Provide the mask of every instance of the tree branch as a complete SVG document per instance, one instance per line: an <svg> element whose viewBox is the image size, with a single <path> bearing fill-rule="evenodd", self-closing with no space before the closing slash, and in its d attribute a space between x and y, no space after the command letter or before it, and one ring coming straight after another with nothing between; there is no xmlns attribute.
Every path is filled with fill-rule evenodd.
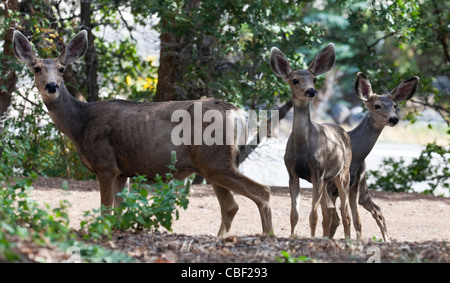
<svg viewBox="0 0 450 283"><path fill-rule="evenodd" d="M430 104L430 103L413 99L410 99L411 102L424 106L429 107L437 111L446 122L449 127L450 125L450 109L448 109L442 106L434 104ZM447 115L443 114L446 113ZM449 117L446 117L447 116Z"/></svg>
<svg viewBox="0 0 450 283"><path fill-rule="evenodd" d="M129 32L130 37L132 40L136 42L136 40L133 36L132 33L132 29L128 24L123 15L120 9L117 4L117 10L120 16L122 21Z"/></svg>
<svg viewBox="0 0 450 283"><path fill-rule="evenodd" d="M395 35L395 32L392 32L388 34L376 40L376 41L369 45L366 45L368 51L370 52L371 49L375 46L381 41L385 39L394 35Z"/></svg>
<svg viewBox="0 0 450 283"><path fill-rule="evenodd" d="M439 25L438 28L433 28L437 36L438 41L439 41L442 46L444 55L446 59L447 63L449 63L450 61L450 55L449 48L447 40L448 36L448 29L446 26L446 21L442 20L441 13L442 13L441 9L435 0L431 1L433 3L435 15L437 19Z"/></svg>
<svg viewBox="0 0 450 283"><path fill-rule="evenodd" d="M24 96L21 92L17 90L16 92L15 90L15 94L16 94L26 101L27 102L34 106L34 107L41 108L42 108L42 105L40 105L32 101L26 96ZM50 114L48 112L43 109L42 109L46 114ZM32 89L34 87L33 85ZM29 91L31 89L30 87Z"/></svg>
<svg viewBox="0 0 450 283"><path fill-rule="evenodd" d="M242 163L258 146L262 138L265 138L259 136L259 130L258 132L258 136L255 137L256 141L256 145L252 144L254 142L253 141L249 143L252 145L245 146L241 146L244 148L240 148L240 152L238 158L238 164ZM277 109L272 109L274 110L278 110L279 112L279 118L278 120L280 121L285 118L287 114L292 107L293 106L293 102L291 99L279 108ZM270 131L272 128L272 120L270 117L267 122L267 137L272 137L272 133Z"/></svg>

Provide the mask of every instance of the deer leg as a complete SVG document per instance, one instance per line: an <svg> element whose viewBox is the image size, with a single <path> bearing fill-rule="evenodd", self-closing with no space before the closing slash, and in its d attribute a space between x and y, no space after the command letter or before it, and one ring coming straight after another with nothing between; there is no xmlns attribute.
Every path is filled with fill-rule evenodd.
<svg viewBox="0 0 450 283"><path fill-rule="evenodd" d="M289 174L289 186L291 201L291 210L290 217L291 231L291 235L294 235L295 228L298 222L300 206L300 190L299 179L297 176Z"/></svg>
<svg viewBox="0 0 450 283"><path fill-rule="evenodd" d="M113 207L115 196L115 185L116 179L118 175L117 173L111 172L114 170L97 170L97 175L100 186L101 205L102 205L108 209Z"/></svg>
<svg viewBox="0 0 450 283"><path fill-rule="evenodd" d="M315 233L317 224L318 216L317 212L319 204L320 204L323 193L326 188L324 183L322 179L320 178L315 179L313 183L312 206L309 218L311 234L311 237L315 237Z"/></svg>
<svg viewBox="0 0 450 283"><path fill-rule="evenodd" d="M218 234L218 237L225 237L229 231L231 227L232 222L239 208L239 207L230 191L224 188L214 184L212 184L214 190L218 199L221 209L221 223Z"/></svg>
<svg viewBox="0 0 450 283"><path fill-rule="evenodd" d="M337 228L339 227L340 223L340 219L338 213L334 213L332 216L332 222L330 226L330 238L333 238L335 234ZM338 193L338 191L335 185L333 184L329 184L331 185L327 186L328 193L330 196L333 204L335 205L337 197L339 196Z"/></svg>
<svg viewBox="0 0 450 283"><path fill-rule="evenodd" d="M322 223L323 233L323 237L329 237L330 228L331 220L331 212L327 209L327 205L325 199L326 198L322 198L320 204L322 212L323 219Z"/></svg>
<svg viewBox="0 0 450 283"><path fill-rule="evenodd" d="M329 191L329 187L331 187L331 184L327 184L326 189L327 189L323 194L320 204L321 204L323 220L322 224L323 230L323 237L332 238L331 235L331 229L332 221L335 215L337 214L335 206L328 192Z"/></svg>
<svg viewBox="0 0 450 283"><path fill-rule="evenodd" d="M355 181L350 189L349 198L350 206L352 214L352 218L354 223L355 232L356 230L357 239L361 240L362 236L362 228L360 216L358 210L359 189L359 180L355 180Z"/></svg>
<svg viewBox="0 0 450 283"><path fill-rule="evenodd" d="M117 195L118 193L122 192L128 179L127 177L120 177L120 176L116 178L115 187L115 197L114 206L117 207L122 203L123 199L123 198Z"/></svg>
<svg viewBox="0 0 450 283"><path fill-rule="evenodd" d="M206 180L211 180L210 182L229 190L250 198L257 206L259 210L262 223L262 229L264 234L267 235L273 233L271 211L269 202L270 196L270 187L262 185L248 178L240 173L236 170L232 170L235 172L222 172L214 174L205 174L202 176L208 176Z"/></svg>
<svg viewBox="0 0 450 283"><path fill-rule="evenodd" d="M348 207L349 201L349 173L342 177L342 172L334 181L335 184L338 189L340 199L341 203L341 212L342 220L344 228L344 234L346 238L351 238L350 231L350 226L351 220Z"/></svg>
<svg viewBox="0 0 450 283"><path fill-rule="evenodd" d="M360 188L359 204L363 206L367 211L369 211L379 227L385 242L390 242L391 239L387 231L387 227L385 223L385 219L381 211L380 207L375 204L372 200L366 184L365 174L363 174L360 183L359 190Z"/></svg>

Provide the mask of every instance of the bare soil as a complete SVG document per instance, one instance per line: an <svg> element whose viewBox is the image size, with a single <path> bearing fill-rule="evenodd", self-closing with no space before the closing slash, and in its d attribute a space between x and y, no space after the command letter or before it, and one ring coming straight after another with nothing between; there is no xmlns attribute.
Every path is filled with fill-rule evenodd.
<svg viewBox="0 0 450 283"><path fill-rule="evenodd" d="M218 202L210 185L197 185L192 187L187 210L180 211L180 218L174 224L172 233L124 232L116 233L112 239L102 244L112 249L123 251L141 262L278 262L277 257L282 258L280 251L287 251L292 258L299 258L303 261L324 262L365 262L378 255L381 262L403 261L426 262L450 262L450 219L450 199L410 193L371 192L374 202L380 206L386 219L388 231L393 240L390 244L376 241L382 237L379 229L371 215L360 206L360 212L363 228L363 242L343 240L343 228L339 227L334 240L309 237L310 231L308 218L311 205L311 189L301 189L301 211L295 237L290 237L290 200L287 188L275 187L271 188L272 195L270 199L275 237L262 237L258 234L262 231L260 217L256 205L250 200L239 195L234 195L240 208L233 222L229 238L219 240L216 236L220 223L220 211ZM100 195L97 181L77 181L58 178L41 178L34 183L35 190L32 195L38 203L56 205L62 200L70 201L69 215L71 226L77 229L85 211L100 208ZM62 182L68 182L68 190L62 190ZM317 236L322 234L321 225L318 225ZM352 239L356 238L352 230Z"/></svg>

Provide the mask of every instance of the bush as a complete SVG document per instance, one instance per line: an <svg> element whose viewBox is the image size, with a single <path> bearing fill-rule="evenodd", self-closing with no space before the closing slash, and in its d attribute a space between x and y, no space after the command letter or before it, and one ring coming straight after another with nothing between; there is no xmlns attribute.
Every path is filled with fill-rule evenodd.
<svg viewBox="0 0 450 283"><path fill-rule="evenodd" d="M189 202L187 198L189 194L190 182L185 185L183 181L174 180L172 173L175 169L174 165L176 161L175 153L172 154L172 163L169 167L171 171L165 175L165 181L159 174L155 178L156 183L151 186L147 184L148 179L144 176L138 176L133 179L132 190L129 192L125 189L118 194L123 200L119 207L109 208L102 207L101 210L87 211L84 216L89 218L87 221L82 221L81 226L84 233L84 238L89 239L98 239L104 237L110 237L113 230L117 230L126 231L131 229L136 230L145 230L158 231L161 226L167 230L172 232L173 214L178 220L179 216L179 212L178 208L186 209Z"/></svg>
<svg viewBox="0 0 450 283"><path fill-rule="evenodd" d="M43 106L42 99L32 92L28 91L25 93L27 100L37 100L36 105L29 105L22 101L16 97L13 99L11 107L16 113L5 120L5 129L1 136L0 142L2 163L0 169L3 174L10 176L25 176L37 172L41 175L52 177L61 177L81 179L91 179L96 176L82 165L75 148L72 142L56 128Z"/></svg>
<svg viewBox="0 0 450 283"><path fill-rule="evenodd" d="M440 186L450 191L450 148L436 145L435 143L429 143L418 158L414 158L408 166L402 157L398 162L390 158L383 160L383 164L378 171L368 171L368 176L374 177L375 181L368 184L370 189L381 189L385 191L404 192L411 192L414 184L424 182L429 187L421 193L428 194L434 194L436 189Z"/></svg>
<svg viewBox="0 0 450 283"><path fill-rule="evenodd" d="M316 261L310 258L311 257L303 256L295 257L290 254L286 251L280 251L281 257L276 256L275 259L280 263L301 263L310 262L314 262Z"/></svg>
<svg viewBox="0 0 450 283"><path fill-rule="evenodd" d="M32 183L36 175L34 174L29 177L14 180L14 184L5 178L3 186L0 190L0 259L3 258L9 261L13 261L20 260L20 257L14 252L15 242L20 239L25 239L30 240L37 245L44 245L45 243L61 241L69 239L69 223L67 211L68 203L64 201L60 202L60 206L51 210L47 205L47 210L39 208L37 203L29 197L28 193L32 188Z"/></svg>
<svg viewBox="0 0 450 283"><path fill-rule="evenodd" d="M24 260L23 256L17 243L26 242L32 245L34 250L44 247L50 246L54 249L59 249L68 253L70 249L77 248L82 261L89 262L129 262L135 260L123 253L108 250L98 245L87 243L79 242L77 234L69 228L69 221L67 211L69 204L63 200L58 207L51 209L46 205L45 209L39 208L37 203L29 197L29 193L32 189L32 184L37 174L32 174L30 177L17 179L12 182L7 178L0 174L0 178L3 183L0 189L0 262L5 261L11 262ZM45 261L44 258L35 258L36 261Z"/></svg>

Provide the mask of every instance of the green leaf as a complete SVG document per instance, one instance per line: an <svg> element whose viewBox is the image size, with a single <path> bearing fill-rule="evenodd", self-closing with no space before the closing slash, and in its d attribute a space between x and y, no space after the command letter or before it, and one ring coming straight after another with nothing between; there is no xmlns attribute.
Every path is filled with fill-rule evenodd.
<svg viewBox="0 0 450 283"><path fill-rule="evenodd" d="M143 197L147 197L148 195L148 190L144 188L145 189L141 189L140 191L140 195Z"/></svg>

